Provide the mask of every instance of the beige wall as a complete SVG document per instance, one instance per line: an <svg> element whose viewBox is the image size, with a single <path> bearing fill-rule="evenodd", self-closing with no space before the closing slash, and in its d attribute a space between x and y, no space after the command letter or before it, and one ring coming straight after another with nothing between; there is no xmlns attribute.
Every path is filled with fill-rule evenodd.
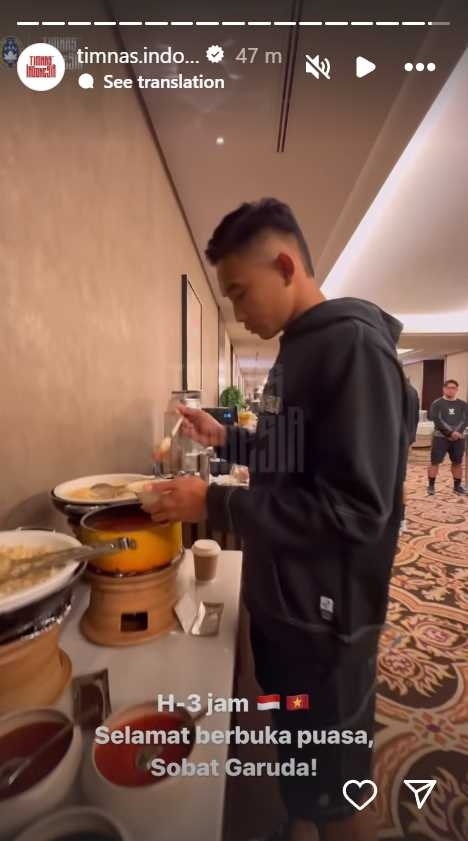
<svg viewBox="0 0 468 841"><path fill-rule="evenodd" d="M219 377L219 391L218 398L227 385L229 364L229 358L226 354L226 336L227 336L225 324L220 315L219 320ZM218 405L218 401L217 403L214 405Z"/></svg>
<svg viewBox="0 0 468 841"><path fill-rule="evenodd" d="M418 362L404 365L404 369L406 376L410 379L411 383L418 393L420 401L422 400L423 376L423 362Z"/></svg>
<svg viewBox="0 0 468 841"><path fill-rule="evenodd" d="M458 396L464 400L468 400L468 353L464 352L450 355L446 357L445 372L445 378L453 378L459 382L460 386Z"/></svg>
<svg viewBox="0 0 468 841"><path fill-rule="evenodd" d="M225 388L231 385L231 342L224 320L220 317L219 342L219 396Z"/></svg>
<svg viewBox="0 0 468 841"><path fill-rule="evenodd" d="M7 186L0 209L0 359L0 440L2 479L0 486L0 527L54 522L46 491L67 478L107 471L139 471L149 469L152 442L162 433L162 415L171 390L181 387L181 273L187 273L203 305L203 402L216 406L218 385L218 311L134 91L81 91L70 74L56 90L43 94L21 88L13 72L2 75L3 114L8 114L8 130L1 133L0 175ZM113 48L112 33L99 32L99 47ZM84 4L79 13L92 16L92 4ZM91 46L96 35L89 30L86 41Z"/></svg>
<svg viewBox="0 0 468 841"><path fill-rule="evenodd" d="M244 383L243 376L241 372L238 357L234 352L233 361L233 385L239 388L244 393Z"/></svg>
<svg viewBox="0 0 468 841"><path fill-rule="evenodd" d="M226 371L225 379L226 383L226 387L232 385L233 383L231 367L231 341L226 330L225 335L225 349Z"/></svg>
<svg viewBox="0 0 468 841"><path fill-rule="evenodd" d="M234 387L238 387L238 377L239 373L238 366L238 361L236 355L234 351L233 358L233 370L232 383Z"/></svg>

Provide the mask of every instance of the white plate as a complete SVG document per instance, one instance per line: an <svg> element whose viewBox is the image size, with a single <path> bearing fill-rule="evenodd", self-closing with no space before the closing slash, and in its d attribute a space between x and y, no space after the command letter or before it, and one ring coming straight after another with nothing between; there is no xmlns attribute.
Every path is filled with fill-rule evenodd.
<svg viewBox="0 0 468 841"><path fill-rule="evenodd" d="M73 498L69 493L100 483L105 483L114 485L126 484L136 481L150 481L155 479L155 477L150 478L142 474L103 474L78 478L61 484L54 488L54 492L55 496L66 502L77 505L84 504L98 505L128 501L135 501L136 497L135 494L130 492L116 497L105 498L87 497L83 499Z"/></svg>
<svg viewBox="0 0 468 841"><path fill-rule="evenodd" d="M72 575L78 565L78 562L71 562L44 581L37 584L4 597L0 596L0 614L6 613L31 603L35 602L59 589ZM12 546L47 548L53 551L82 546L76 538L61 533L38 530L17 531L0 531L0 547Z"/></svg>

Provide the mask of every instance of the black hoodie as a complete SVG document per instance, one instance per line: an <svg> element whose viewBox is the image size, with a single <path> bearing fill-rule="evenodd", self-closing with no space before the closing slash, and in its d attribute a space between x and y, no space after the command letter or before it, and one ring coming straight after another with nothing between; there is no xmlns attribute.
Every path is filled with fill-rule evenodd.
<svg viewBox="0 0 468 841"><path fill-rule="evenodd" d="M232 529L242 535L244 550L244 598L252 615L272 641L305 641L323 651L325 641L350 644L377 637L386 615L390 574L397 543L402 509L402 487L408 453L410 416L406 381L395 348L402 325L371 303L351 298L326 301L304 313L288 326L281 338L279 355L267 381L255 436L239 428L231 428L223 454L230 462L248 464L251 470L250 489L211 486L208 493L208 516L213 528Z"/></svg>

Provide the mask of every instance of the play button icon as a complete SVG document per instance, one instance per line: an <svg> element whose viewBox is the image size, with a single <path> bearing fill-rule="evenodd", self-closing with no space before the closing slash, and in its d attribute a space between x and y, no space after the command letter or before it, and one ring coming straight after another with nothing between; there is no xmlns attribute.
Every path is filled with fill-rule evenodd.
<svg viewBox="0 0 468 841"><path fill-rule="evenodd" d="M356 57L356 77L361 78L373 72L376 68L376 64L362 56Z"/></svg>

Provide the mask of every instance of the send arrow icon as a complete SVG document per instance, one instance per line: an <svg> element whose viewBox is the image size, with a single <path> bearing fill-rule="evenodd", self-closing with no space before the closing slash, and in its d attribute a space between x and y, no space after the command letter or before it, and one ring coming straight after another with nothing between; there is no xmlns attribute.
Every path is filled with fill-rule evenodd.
<svg viewBox="0 0 468 841"><path fill-rule="evenodd" d="M422 809L422 808L436 785L437 780L415 780L405 779L404 782L407 787L411 790L415 797L418 809Z"/></svg>
<svg viewBox="0 0 468 841"><path fill-rule="evenodd" d="M356 59L356 77L361 78L373 72L376 68L376 64L362 56L358 56Z"/></svg>

